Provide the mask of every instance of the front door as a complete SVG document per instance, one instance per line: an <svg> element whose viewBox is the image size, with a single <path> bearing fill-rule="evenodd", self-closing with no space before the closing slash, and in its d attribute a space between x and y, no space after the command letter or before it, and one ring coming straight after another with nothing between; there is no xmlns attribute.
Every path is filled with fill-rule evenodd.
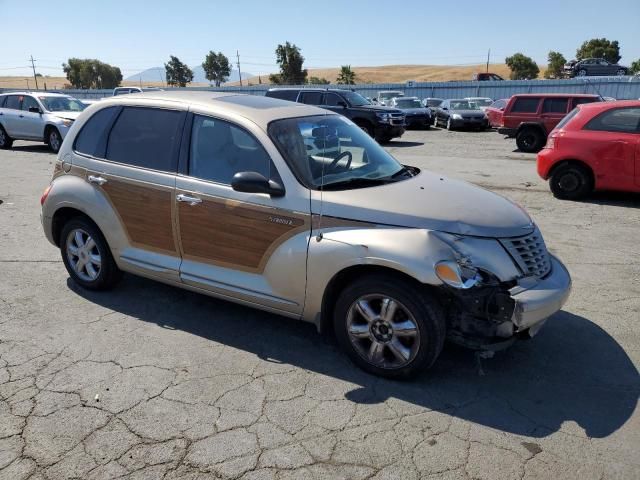
<svg viewBox="0 0 640 480"><path fill-rule="evenodd" d="M176 207L182 257L180 273L182 282L249 304L257 304L283 314L298 315L302 312L306 285L306 259L310 228L309 202L289 196L273 197L268 195L238 192L232 189L231 182L235 173L247 171L257 172L269 179L280 182L280 178L268 154L256 138L245 129L229 121L197 114L192 119L187 170L176 179Z"/></svg>
<svg viewBox="0 0 640 480"><path fill-rule="evenodd" d="M36 108L41 111L41 108L37 102L33 97L25 95L23 100L19 117L20 121L21 137L26 139L43 140L44 138L44 122L41 113L37 112L30 112L29 108Z"/></svg>

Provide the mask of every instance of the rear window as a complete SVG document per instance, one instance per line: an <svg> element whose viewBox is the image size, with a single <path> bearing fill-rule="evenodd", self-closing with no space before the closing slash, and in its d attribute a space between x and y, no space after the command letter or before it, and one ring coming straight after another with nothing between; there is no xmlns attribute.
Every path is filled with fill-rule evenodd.
<svg viewBox="0 0 640 480"><path fill-rule="evenodd" d="M321 103L322 92L301 92L299 102L311 105L320 105Z"/></svg>
<svg viewBox="0 0 640 480"><path fill-rule="evenodd" d="M629 133L640 133L640 108L636 107L630 107L628 108L615 108L602 113L591 120L585 125L584 130L590 130Z"/></svg>
<svg viewBox="0 0 640 480"><path fill-rule="evenodd" d="M568 102L568 98L548 98L544 100L543 105L542 113L559 113L563 114L567 112Z"/></svg>
<svg viewBox="0 0 640 480"><path fill-rule="evenodd" d="M279 99L291 101L296 101L298 93L298 90L274 90L266 92L266 96Z"/></svg>
<svg viewBox="0 0 640 480"><path fill-rule="evenodd" d="M176 170L176 154L184 113L174 110L132 107L125 107L119 116L110 133L107 147L106 159L134 166L164 171L172 172Z"/></svg>
<svg viewBox="0 0 640 480"><path fill-rule="evenodd" d="M536 113L540 99L541 98L535 97L523 97L521 98L516 98L513 106L510 112L517 113Z"/></svg>
<svg viewBox="0 0 640 480"><path fill-rule="evenodd" d="M75 140L74 149L76 152L100 158L104 158L108 130L112 124L114 118L120 109L120 107L109 107L98 111L85 123Z"/></svg>
<svg viewBox="0 0 640 480"><path fill-rule="evenodd" d="M554 129L554 130L558 130L564 127L580 110L579 108L575 108L558 123Z"/></svg>

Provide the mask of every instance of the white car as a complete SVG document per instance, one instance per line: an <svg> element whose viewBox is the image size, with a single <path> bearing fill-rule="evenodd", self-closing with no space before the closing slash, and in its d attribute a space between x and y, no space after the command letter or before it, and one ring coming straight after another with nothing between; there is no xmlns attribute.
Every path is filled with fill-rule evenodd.
<svg viewBox="0 0 640 480"><path fill-rule="evenodd" d="M41 141L47 143L52 151L57 153L66 135L74 121L86 107L82 102L70 96L61 94L38 92L14 92L0 95L0 149L10 149L14 140L24 140Z"/></svg>

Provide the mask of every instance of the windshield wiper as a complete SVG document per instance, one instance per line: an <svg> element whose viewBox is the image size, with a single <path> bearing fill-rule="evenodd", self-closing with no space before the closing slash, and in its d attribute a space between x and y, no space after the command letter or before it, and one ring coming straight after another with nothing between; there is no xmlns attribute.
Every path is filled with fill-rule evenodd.
<svg viewBox="0 0 640 480"><path fill-rule="evenodd" d="M356 188L360 188L390 183L392 182L389 177L381 178L375 178L375 179L363 177L359 177L357 178L352 178L348 180L340 181L324 185L323 188L325 190L334 190L341 189L345 187Z"/></svg>

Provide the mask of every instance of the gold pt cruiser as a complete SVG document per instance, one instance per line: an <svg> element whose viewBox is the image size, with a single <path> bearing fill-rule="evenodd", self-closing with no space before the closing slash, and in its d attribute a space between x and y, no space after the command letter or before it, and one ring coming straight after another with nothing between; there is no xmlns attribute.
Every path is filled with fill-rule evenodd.
<svg viewBox="0 0 640 480"><path fill-rule="evenodd" d="M61 146L52 181L42 196L42 223L47 239L61 249L62 259L72 279L84 288L99 290L115 286L123 271L316 324L319 330L333 330L339 343L355 363L369 372L388 377L407 376L434 363L447 339L472 348L496 349L537 332L545 320L561 308L570 292L571 278L562 263L548 252L540 232L525 211L507 199L463 182L400 163L346 117L319 108L260 96L199 92L155 92L104 100L89 107L78 117Z"/></svg>

